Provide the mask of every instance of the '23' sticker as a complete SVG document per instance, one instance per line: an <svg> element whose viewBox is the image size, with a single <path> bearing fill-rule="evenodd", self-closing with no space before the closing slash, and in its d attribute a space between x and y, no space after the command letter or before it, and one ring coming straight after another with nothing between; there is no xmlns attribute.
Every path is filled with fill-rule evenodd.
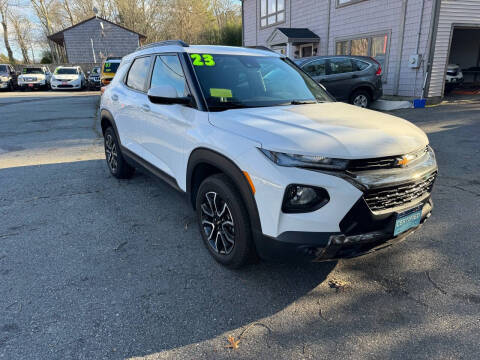
<svg viewBox="0 0 480 360"><path fill-rule="evenodd" d="M190 55L193 61L193 65L196 66L215 66L215 62L212 55L208 54L201 54L203 55L197 54L192 54Z"/></svg>

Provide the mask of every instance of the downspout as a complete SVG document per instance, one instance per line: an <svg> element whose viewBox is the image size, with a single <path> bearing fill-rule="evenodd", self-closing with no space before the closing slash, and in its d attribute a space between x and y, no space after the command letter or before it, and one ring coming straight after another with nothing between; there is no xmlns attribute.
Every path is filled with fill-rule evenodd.
<svg viewBox="0 0 480 360"><path fill-rule="evenodd" d="M258 12L259 14L258 7L258 2L259 1L255 0L255 25L256 29L255 34L255 45L258 46L258 33L260 29L259 30L260 25L258 21Z"/></svg>
<svg viewBox="0 0 480 360"><path fill-rule="evenodd" d="M328 3L328 10L327 27L326 46L326 51L325 55L329 55L329 45L330 35L331 17L331 1L333 0L329 0Z"/></svg>
<svg viewBox="0 0 480 360"><path fill-rule="evenodd" d="M242 0L241 3L242 19L242 46L245 46L244 31L245 31L244 16L244 1Z"/></svg>
<svg viewBox="0 0 480 360"><path fill-rule="evenodd" d="M405 31L406 15L407 10L408 0L403 0L402 7L402 16L400 29L399 34L399 53L397 61L395 77L394 86L394 92L393 90L394 95L398 95L399 88L399 84L401 69L401 65L403 53L403 48Z"/></svg>
<svg viewBox="0 0 480 360"><path fill-rule="evenodd" d="M433 63L435 47L436 38L437 36L439 17L440 14L441 0L433 0L432 13L431 19L430 34L427 46L428 50L427 72L427 76L425 77L425 81L423 91L423 97L427 99L431 78L431 71Z"/></svg>
<svg viewBox="0 0 480 360"><path fill-rule="evenodd" d="M419 26L416 49L415 54L419 55L419 51L420 41L422 33L423 17L425 4L425 0L422 0L421 13L420 12ZM415 74L415 78L413 91L413 95L415 98L417 91L417 81L420 64L419 66L416 70ZM421 63L423 64L423 59L422 57ZM423 68L425 67L422 64Z"/></svg>

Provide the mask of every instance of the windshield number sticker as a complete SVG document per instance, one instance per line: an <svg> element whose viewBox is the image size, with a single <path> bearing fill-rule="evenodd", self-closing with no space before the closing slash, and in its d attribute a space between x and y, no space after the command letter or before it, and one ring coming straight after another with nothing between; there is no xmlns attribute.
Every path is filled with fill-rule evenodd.
<svg viewBox="0 0 480 360"><path fill-rule="evenodd" d="M210 90L210 94L212 97L227 98L232 98L233 96L232 91L229 89L211 88Z"/></svg>
<svg viewBox="0 0 480 360"><path fill-rule="evenodd" d="M212 55L208 54L201 54L203 55L197 54L192 54L190 55L193 60L193 65L196 66L215 66L215 62Z"/></svg>

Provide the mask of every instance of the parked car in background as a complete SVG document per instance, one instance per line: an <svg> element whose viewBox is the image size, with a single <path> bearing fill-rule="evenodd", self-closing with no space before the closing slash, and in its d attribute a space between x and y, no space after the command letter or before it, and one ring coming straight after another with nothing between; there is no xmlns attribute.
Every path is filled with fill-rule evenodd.
<svg viewBox="0 0 480 360"><path fill-rule="evenodd" d="M102 66L101 77L101 82L102 86L106 86L107 85L111 82L114 77L121 62L122 57L110 57L105 60L105 61Z"/></svg>
<svg viewBox="0 0 480 360"><path fill-rule="evenodd" d="M84 73L80 66L58 66L55 70L53 75L51 79L51 87L53 90L70 89L83 89L86 84L86 78Z"/></svg>
<svg viewBox="0 0 480 360"><path fill-rule="evenodd" d="M383 95L382 76L382 69L379 63L372 58L360 56L316 56L314 57L296 59L295 63L313 78L317 82L323 85L327 90L331 94L339 101L347 102L367 109L373 100L374 101Z"/></svg>
<svg viewBox="0 0 480 360"><path fill-rule="evenodd" d="M11 64L0 64L0 89L13 90L16 88L17 84L17 73Z"/></svg>
<svg viewBox="0 0 480 360"><path fill-rule="evenodd" d="M21 74L18 77L18 86L21 90L30 89L42 89L44 90L49 89L50 85L51 73L48 67L44 66L31 66L22 68Z"/></svg>
<svg viewBox="0 0 480 360"><path fill-rule="evenodd" d="M100 89L101 85L100 78L101 71L101 67L93 67L91 71L88 72L88 79L87 84L88 82L88 88L91 90L96 90Z"/></svg>
<svg viewBox="0 0 480 360"><path fill-rule="evenodd" d="M453 64L448 64L447 69L445 80L445 92L450 92L464 81L464 78L463 73L459 65Z"/></svg>

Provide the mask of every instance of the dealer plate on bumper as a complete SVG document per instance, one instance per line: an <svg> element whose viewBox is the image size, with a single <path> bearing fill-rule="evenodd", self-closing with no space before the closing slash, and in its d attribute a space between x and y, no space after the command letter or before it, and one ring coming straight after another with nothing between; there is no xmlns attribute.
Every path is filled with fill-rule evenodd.
<svg viewBox="0 0 480 360"><path fill-rule="evenodd" d="M422 206L420 206L406 211L398 214L396 219L394 231L394 237L410 229L419 225L421 220L422 214Z"/></svg>

